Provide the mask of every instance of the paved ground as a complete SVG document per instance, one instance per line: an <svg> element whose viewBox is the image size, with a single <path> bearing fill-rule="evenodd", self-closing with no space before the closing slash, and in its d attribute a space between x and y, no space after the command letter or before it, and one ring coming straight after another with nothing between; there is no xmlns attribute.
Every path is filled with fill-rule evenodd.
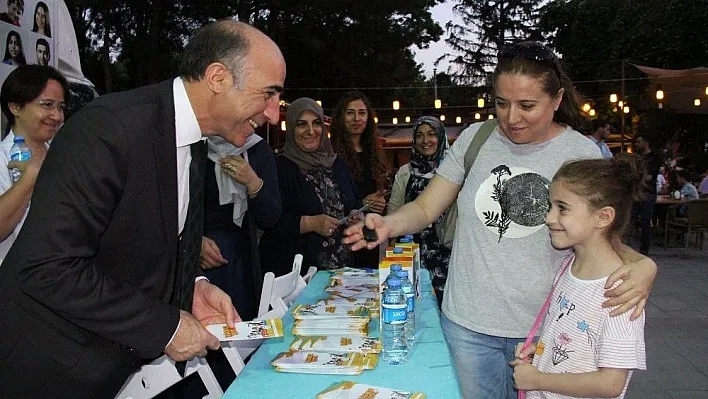
<svg viewBox="0 0 708 399"><path fill-rule="evenodd" d="M652 399L656 398L681 399L708 399L708 238L705 238L703 251L689 248L688 257L682 257L683 248L671 248L665 250L655 245L651 248L650 255L658 265L658 275L646 311L645 337L647 350L647 371L633 373L626 399ZM656 244L663 245L663 240L655 240Z"/></svg>

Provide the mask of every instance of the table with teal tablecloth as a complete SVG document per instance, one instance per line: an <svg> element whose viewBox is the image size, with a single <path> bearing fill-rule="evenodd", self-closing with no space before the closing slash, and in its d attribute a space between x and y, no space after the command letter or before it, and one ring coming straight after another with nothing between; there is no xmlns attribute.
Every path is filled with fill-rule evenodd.
<svg viewBox="0 0 708 399"><path fill-rule="evenodd" d="M440 325L438 308L427 273L423 272L422 294L417 303L417 339L406 363L396 366L385 364L380 357L377 367L372 370L365 370L361 375L324 375L285 373L275 371L269 362L279 353L287 351L294 338L291 332L293 320L289 312L283 319L285 337L267 340L254 354L244 369L222 397L227 399L286 398L302 399L315 398L316 394L338 381L349 380L361 383L409 391L424 392L429 399L452 399L461 398L454 366ZM313 303L328 296L323 290L328 280L329 272L318 272L295 303ZM373 320L370 325L370 336L379 336L378 320Z"/></svg>

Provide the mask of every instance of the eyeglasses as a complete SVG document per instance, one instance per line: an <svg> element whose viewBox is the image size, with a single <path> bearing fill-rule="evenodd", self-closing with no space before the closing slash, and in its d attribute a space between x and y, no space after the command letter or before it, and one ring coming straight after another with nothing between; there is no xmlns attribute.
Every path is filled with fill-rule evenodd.
<svg viewBox="0 0 708 399"><path fill-rule="evenodd" d="M56 102L52 100L40 100L35 102L35 104L39 105L42 109L46 111L53 112L55 109L61 111L59 112L63 113L66 111L67 107L65 103L61 102Z"/></svg>
<svg viewBox="0 0 708 399"><path fill-rule="evenodd" d="M560 69L557 64L557 57L550 48L539 43L525 43L523 44L509 44L502 47L498 54L498 58L513 58L520 54L526 59L528 60L540 62L549 62L553 68L558 78L562 82Z"/></svg>

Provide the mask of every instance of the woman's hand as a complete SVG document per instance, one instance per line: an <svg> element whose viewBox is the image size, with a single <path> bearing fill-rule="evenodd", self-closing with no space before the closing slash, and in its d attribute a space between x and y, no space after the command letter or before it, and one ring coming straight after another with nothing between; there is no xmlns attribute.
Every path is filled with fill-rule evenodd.
<svg viewBox="0 0 708 399"><path fill-rule="evenodd" d="M378 240L375 242L365 242L362 230L364 223L358 223L344 230L344 236L343 243L348 244L352 244L351 249L355 251L364 248L373 249L378 245L387 241L391 233L391 228L388 224L385 218L378 214L374 213L370 213L366 215L365 222L367 227L375 230L378 236Z"/></svg>
<svg viewBox="0 0 708 399"><path fill-rule="evenodd" d="M324 237L328 237L332 235L335 230L339 227L339 220L330 216L323 214L313 216L303 216L303 218L307 218L307 224L309 225L309 229L307 229L307 232L314 232Z"/></svg>
<svg viewBox="0 0 708 399"><path fill-rule="evenodd" d="M383 192L377 192L369 195L364 198L363 201L364 204L371 204L371 207L369 209L372 213L383 214L386 208L387 203Z"/></svg>
<svg viewBox="0 0 708 399"><path fill-rule="evenodd" d="M261 186L261 180L246 160L239 155L232 155L221 159L220 164L223 172L230 176L235 181L247 187L248 193L256 192Z"/></svg>
<svg viewBox="0 0 708 399"><path fill-rule="evenodd" d="M34 182L36 179L44 159L44 157L33 157L26 161L10 161L7 166L8 170L14 168L18 169L22 172L20 179L26 181L26 179L30 179Z"/></svg>
<svg viewBox="0 0 708 399"><path fill-rule="evenodd" d="M211 239L203 236L202 240L200 256L200 261L199 265L202 269L206 270L222 266L229 262L222 256L219 248L217 244Z"/></svg>
<svg viewBox="0 0 708 399"><path fill-rule="evenodd" d="M622 283L613 289L606 291L604 295L610 298L603 303L602 307L608 307L619 306L610 312L610 316L616 316L624 313L634 308L630 319L633 320L640 317L645 306L654 281L656 277L657 267L655 263L646 256L635 262L627 264L619 268L608 277L605 289L611 288L618 280L623 279Z"/></svg>

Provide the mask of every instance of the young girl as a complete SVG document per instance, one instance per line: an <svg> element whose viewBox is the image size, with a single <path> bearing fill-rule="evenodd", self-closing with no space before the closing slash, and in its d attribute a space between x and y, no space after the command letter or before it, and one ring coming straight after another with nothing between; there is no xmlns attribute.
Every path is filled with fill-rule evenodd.
<svg viewBox="0 0 708 399"><path fill-rule="evenodd" d="M551 208L546 218L553 246L558 249L572 248L573 252L565 262L555 279L557 283L551 295L539 341L523 351L519 348L516 359L511 364L514 368L514 377L516 389L528 391L527 398L610 397L623 398L633 369L645 370L644 315L631 322L629 313L610 318L611 308L602 308L607 277L623 264L610 242L620 236L628 221L633 201L641 198L643 170L641 158L624 154L609 160L599 159L575 161L563 165L554 176L550 189Z"/></svg>

